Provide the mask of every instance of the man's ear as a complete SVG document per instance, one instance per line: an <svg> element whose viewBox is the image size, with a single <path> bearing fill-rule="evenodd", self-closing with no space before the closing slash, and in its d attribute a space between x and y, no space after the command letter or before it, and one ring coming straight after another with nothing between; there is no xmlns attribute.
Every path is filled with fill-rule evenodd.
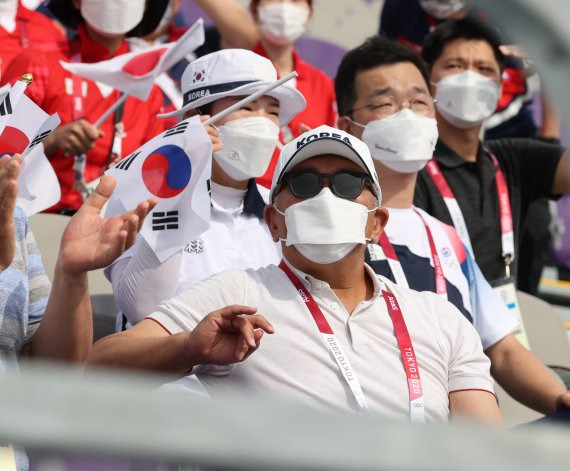
<svg viewBox="0 0 570 471"><path fill-rule="evenodd" d="M374 215L374 223L371 235L371 242L376 244L379 242L379 238L385 227L387 223L389 218L389 214L387 209L383 207L376 208Z"/></svg>
<svg viewBox="0 0 570 471"><path fill-rule="evenodd" d="M279 242L279 231L278 227L275 222L276 217L278 214L275 208L272 204L265 205L263 216L264 214L264 219L267 226L274 242Z"/></svg>

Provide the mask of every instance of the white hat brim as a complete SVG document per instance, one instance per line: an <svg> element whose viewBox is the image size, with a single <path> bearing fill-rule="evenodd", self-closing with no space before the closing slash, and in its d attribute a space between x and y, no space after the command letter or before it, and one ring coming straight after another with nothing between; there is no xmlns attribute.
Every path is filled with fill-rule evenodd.
<svg viewBox="0 0 570 471"><path fill-rule="evenodd" d="M269 86L272 82L262 80L258 80L235 88L231 90L218 93L209 94L198 99L190 102L178 110L171 112L157 115L158 118L181 117L189 110L197 108L225 97L242 95L247 96L257 92ZM295 115L303 111L306 107L306 101L304 97L296 88L286 85L282 85L268 92L267 95L277 99L280 103L279 120L281 126L288 124Z"/></svg>

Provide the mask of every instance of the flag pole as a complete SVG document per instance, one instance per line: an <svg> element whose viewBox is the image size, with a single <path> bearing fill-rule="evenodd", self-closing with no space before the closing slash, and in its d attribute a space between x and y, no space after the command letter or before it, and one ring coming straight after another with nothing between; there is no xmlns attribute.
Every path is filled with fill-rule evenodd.
<svg viewBox="0 0 570 471"><path fill-rule="evenodd" d="M260 97L265 95L272 90L280 86L284 83L298 76L298 72L294 71L291 73L261 90L243 99L231 106L223 110L217 114L206 120L203 124L208 125L215 123L229 114L242 107L254 101Z"/></svg>
<svg viewBox="0 0 570 471"><path fill-rule="evenodd" d="M108 117L125 102L129 95L123 93L118 100L111 105L97 120L94 124L94 128L99 128Z"/></svg>

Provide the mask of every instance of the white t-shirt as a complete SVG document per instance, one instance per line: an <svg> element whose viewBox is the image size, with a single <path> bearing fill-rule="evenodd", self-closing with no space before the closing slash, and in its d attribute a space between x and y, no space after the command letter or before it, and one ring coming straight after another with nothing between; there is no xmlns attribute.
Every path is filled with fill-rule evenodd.
<svg viewBox="0 0 570 471"><path fill-rule="evenodd" d="M422 217L429 226L443 270L447 289L447 299L452 303L467 317L471 317L474 327L480 335L484 350L519 328L518 320L509 310L484 277L476 263L465 248L453 227L445 224L418 208L398 209L389 208L389 220L384 230L397 255L410 288L420 291L435 291L435 277L432 257L427 234ZM378 245L368 244L368 262L376 273L394 280L394 276L382 248Z"/></svg>
<svg viewBox="0 0 570 471"><path fill-rule="evenodd" d="M317 407L358 410L358 406L298 292L281 269L272 265L258 270L230 271L217 274L158 306L149 317L173 334L194 329L198 322L210 312L232 304L253 306L272 323L276 334L264 336L258 350L244 362L226 366L200 365L194 371L212 397L225 388L240 389L259 394L283 396ZM400 287L382 278L398 299L416 353L424 392L427 421L445 423L449 414L449 392L470 389L493 391L493 382L489 373L489 360L483 353L478 335L471 325L452 304L432 293L421 293ZM365 266L374 283L374 295L370 300L362 301L350 316L328 284L292 268L320 307L344 349L357 376L373 413L409 420L409 395L407 381L392 323L382 296L378 279L371 269Z"/></svg>

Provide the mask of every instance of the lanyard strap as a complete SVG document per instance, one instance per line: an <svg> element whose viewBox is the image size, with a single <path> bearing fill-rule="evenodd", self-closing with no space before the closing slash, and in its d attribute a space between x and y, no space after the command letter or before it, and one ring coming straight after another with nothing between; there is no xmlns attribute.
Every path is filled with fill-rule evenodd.
<svg viewBox="0 0 570 471"><path fill-rule="evenodd" d="M426 169L433 181L443 199L446 206L449 212L454 226L462 242L468 249L471 255L474 255L468 231L462 212L452 191L444 177L435 158L433 158L426 164Z"/></svg>
<svg viewBox="0 0 570 471"><path fill-rule="evenodd" d="M510 199L506 182L503 171L497 158L491 151L485 148L485 153L490 159L496 170L496 185L499 203L501 234L502 254L505 262L506 276L510 277L510 264L515 257L513 223ZM461 240L467 247L471 255L474 256L473 251L466 224L463 215L455 197L440 169L434 157L428 163L426 167L427 171L441 195L447 207L452 219L453 224Z"/></svg>
<svg viewBox="0 0 570 471"><path fill-rule="evenodd" d="M278 264L295 287L310 313L323 339L327 345L340 371L352 392L361 410L364 411L368 409L368 404L357 377L349 362L348 358L341 345L337 340L331 327L315 300L305 287L283 260ZM382 285L382 292L394 329L407 377L410 401L410 417L413 422L424 422L425 418L423 394L419 372L415 354L408 331L396 298Z"/></svg>
<svg viewBox="0 0 570 471"><path fill-rule="evenodd" d="M435 292L447 299L447 287L442 265L437 250L431 230L427 222L423 216L419 211L415 211L422 221L427 235L431 257L434 269L435 281ZM380 236L379 242L386 257L397 284L405 287L409 287L405 273L394 249L385 231Z"/></svg>
<svg viewBox="0 0 570 471"><path fill-rule="evenodd" d="M502 255L508 268L515 256L513 222L510 199L508 189L504 175L498 159L490 150L486 149L485 152L491 160L496 170L496 185L499 202L501 231L502 249Z"/></svg>

